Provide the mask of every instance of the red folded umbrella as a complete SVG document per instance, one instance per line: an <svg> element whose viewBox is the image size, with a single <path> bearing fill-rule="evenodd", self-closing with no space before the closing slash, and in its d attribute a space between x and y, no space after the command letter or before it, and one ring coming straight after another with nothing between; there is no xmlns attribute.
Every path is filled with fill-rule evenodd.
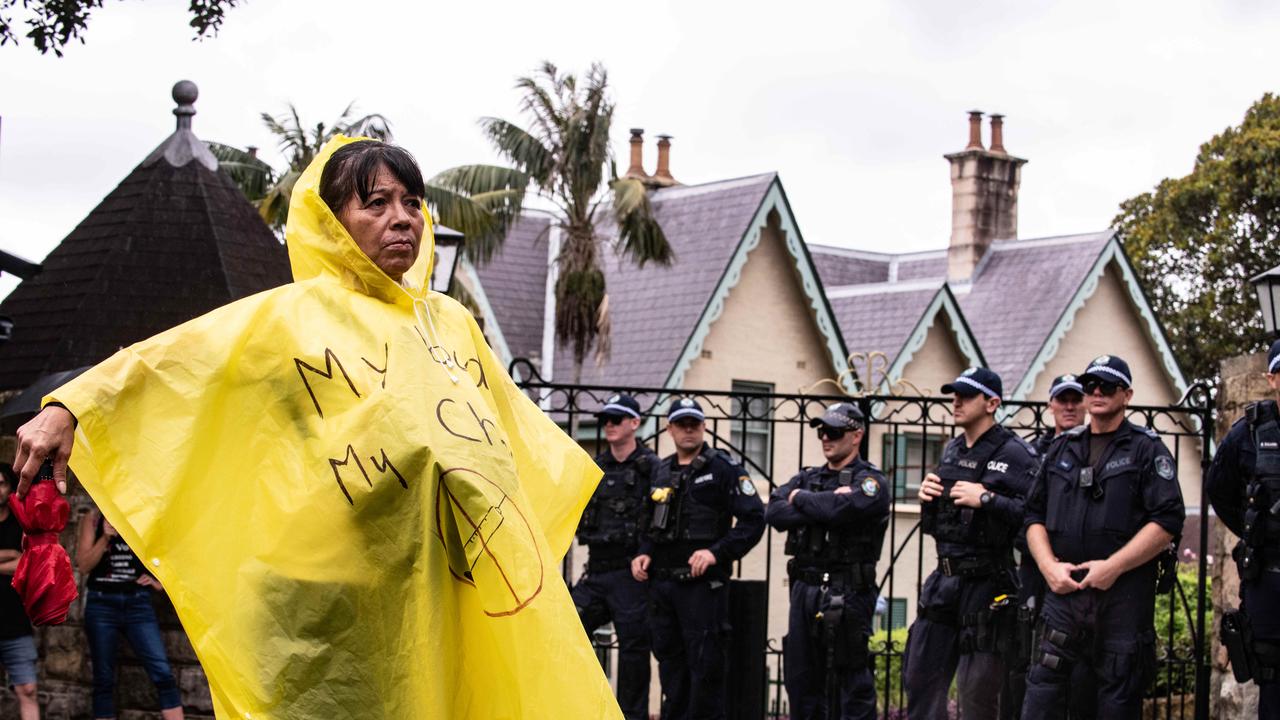
<svg viewBox="0 0 1280 720"><path fill-rule="evenodd" d="M33 485L24 499L18 499L16 493L10 496L9 503L11 510L24 531L23 551L12 580L12 585L21 597L29 619L36 625L52 625L64 622L71 604L78 596L68 553L59 542L59 532L66 527L71 508L52 480L44 480Z"/></svg>

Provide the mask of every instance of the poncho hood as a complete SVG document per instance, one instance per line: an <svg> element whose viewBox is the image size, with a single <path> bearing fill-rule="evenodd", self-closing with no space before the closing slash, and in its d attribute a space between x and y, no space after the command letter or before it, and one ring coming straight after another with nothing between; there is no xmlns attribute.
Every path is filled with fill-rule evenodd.
<svg viewBox="0 0 1280 720"><path fill-rule="evenodd" d="M286 242L294 280L305 281L317 278L331 279L352 290L389 302L412 305L414 300L425 298L428 292L434 257L434 240L431 214L424 209L424 230L417 260L403 277L403 286L390 278L358 247L353 238L319 194L320 179L325 166L336 151L347 144L371 140L361 137L353 138L338 135L327 143L298 179L292 193L286 229Z"/></svg>

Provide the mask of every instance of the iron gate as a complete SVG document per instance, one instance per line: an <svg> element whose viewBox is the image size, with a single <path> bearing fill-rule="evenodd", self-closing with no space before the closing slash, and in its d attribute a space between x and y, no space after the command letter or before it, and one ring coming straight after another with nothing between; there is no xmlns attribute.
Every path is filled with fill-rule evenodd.
<svg viewBox="0 0 1280 720"><path fill-rule="evenodd" d="M739 389L674 391L660 388L608 387L545 382L529 362L517 359L510 368L524 390L590 451L605 448L594 414L613 393L624 392L636 398L644 412L638 438L664 457L675 450L665 432L665 408L672 397L691 396L698 400L706 412L708 443L730 451L754 475L763 494L786 482L801 466L821 464L820 446L807 423L835 401L858 403L869 422L859 452L882 469L894 490L884 555L877 568L887 607L876 623L884 629L873 637L872 650L881 718L905 717L900 673L905 627L923 582L936 563L918 527L917 487L939 457L942 446L957 433L951 422L950 398L901 395L842 395L792 394ZM1158 672L1148 693L1149 717L1208 719L1209 666L1206 628L1212 625L1207 588L1208 522L1191 523L1194 537L1182 538L1178 580L1169 594L1157 598ZM1201 490L1203 472L1208 467L1213 430L1210 398L1205 385L1194 385L1175 406L1131 406L1129 420L1158 432L1176 459L1189 517L1208 518L1207 499ZM785 632L785 606L779 614L771 607L785 600L785 569L775 578L775 568L786 568L781 546L770 528L757 548L735 567L735 576L766 580L771 608L764 717L779 720L789 717L782 682L781 634ZM1012 401L1004 403L997 418L1007 427L1030 441L1053 425L1044 402ZM594 639L608 670L610 645L599 636ZM566 578L583 557L565 559Z"/></svg>

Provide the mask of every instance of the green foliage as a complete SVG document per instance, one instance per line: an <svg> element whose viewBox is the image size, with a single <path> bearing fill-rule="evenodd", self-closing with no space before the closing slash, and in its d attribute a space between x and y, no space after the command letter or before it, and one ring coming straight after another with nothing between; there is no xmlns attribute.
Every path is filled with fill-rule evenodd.
<svg viewBox="0 0 1280 720"><path fill-rule="evenodd" d="M557 264L560 275L555 285L557 337L573 349L576 375L593 345L599 358L607 356L609 331L608 296L600 261L602 245L607 241L596 231L602 212L609 212L620 230L614 249L639 266L651 261L667 265L673 258L672 250L653 212L643 183L617 179L608 141L615 106L608 95L607 72L597 63L581 79L546 61L535 75L518 79L516 87L522 94L520 109L529 123L524 127L500 118L482 118L480 128L510 169L476 165L451 169L433 178L430 183L456 195L457 201L436 200L444 225L470 220L481 230L477 235L467 233L467 255L475 262L486 262L504 239L506 227L518 216L528 187L556 207L555 225L563 232Z"/></svg>
<svg viewBox="0 0 1280 720"><path fill-rule="evenodd" d="M104 7L104 0L0 0L0 46L11 43L17 45L20 41L15 33L14 9L20 7L23 16L18 20L28 28L25 35L42 55L50 51L59 57L63 56L63 50L70 41L77 40L83 44L90 12ZM191 15L190 26L194 28L197 40L216 34L223 22L226 11L236 6L238 0L190 0L189 9Z"/></svg>
<svg viewBox="0 0 1280 720"><path fill-rule="evenodd" d="M872 634L869 642L878 708L881 713L888 709L905 707L905 695L902 688L902 661L908 633L908 628L899 628L888 632L880 630Z"/></svg>
<svg viewBox="0 0 1280 720"><path fill-rule="evenodd" d="M1154 684L1148 691L1147 697L1163 697L1167 694L1179 695L1195 693L1195 646L1194 641L1197 601L1197 573L1194 565L1179 566L1176 585L1171 594L1157 596L1155 610L1155 627L1157 647L1157 670ZM1210 603L1206 608L1206 630L1210 632L1214 625L1213 607ZM1211 581L1206 577L1206 602L1211 602Z"/></svg>
<svg viewBox="0 0 1280 720"><path fill-rule="evenodd" d="M1174 352L1191 380L1214 380L1221 359L1265 347L1259 309L1250 278L1280 263L1280 99L1267 93L1248 110L1241 125L1226 129L1201 146L1190 175L1164 180L1152 191L1125 201L1113 223L1157 314L1166 326Z"/></svg>
<svg viewBox="0 0 1280 720"><path fill-rule="evenodd" d="M284 170L277 170L246 151L220 143L207 143L211 151L245 195L258 209L263 220L279 234L283 231L287 219L289 202L293 188L301 174L328 141L337 135L364 136L385 141L391 141L390 123L381 114L369 114L353 119L354 103L350 103L330 126L319 122L313 127L305 127L295 107L289 103L287 113L275 117L263 112L261 118L267 127L278 139L278 145L288 164Z"/></svg>

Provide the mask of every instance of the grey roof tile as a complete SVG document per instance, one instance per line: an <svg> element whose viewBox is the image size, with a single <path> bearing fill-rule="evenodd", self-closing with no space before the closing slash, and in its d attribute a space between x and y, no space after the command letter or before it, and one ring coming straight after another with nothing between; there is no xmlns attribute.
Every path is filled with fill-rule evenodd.
<svg viewBox="0 0 1280 720"><path fill-rule="evenodd" d="M824 287L830 288L848 285L888 281L891 256L878 253L870 253L814 244L808 244L810 253Z"/></svg>
<svg viewBox="0 0 1280 720"><path fill-rule="evenodd" d="M541 358L545 310L545 289L548 271L548 234L550 219L542 215L525 214L511 227L501 248L488 262L476 268L482 287L495 315L513 358Z"/></svg>
<svg viewBox="0 0 1280 720"><path fill-rule="evenodd" d="M829 293L829 300L850 353L868 353L876 351L885 353L891 362L897 357L924 311L941 288L942 281L931 287L921 287L920 283L906 284L882 283L867 288L865 293L846 295L836 291L833 298Z"/></svg>
<svg viewBox="0 0 1280 720"><path fill-rule="evenodd" d="M676 255L672 266L647 265L641 269L613 252L606 252L603 257L613 328L611 357L602 365L596 365L590 352L583 364L581 382L610 386L659 386L666 380L684 348L776 174L767 174L694 186L679 186L655 191L650 197L655 213ZM570 381L573 376L572 348L557 346L553 376L559 381ZM610 224L602 228L609 238L616 238L617 229Z"/></svg>
<svg viewBox="0 0 1280 720"><path fill-rule="evenodd" d="M957 298L991 368L1001 375L1006 387L1012 388L1023 378L1036 354L1047 339L1113 233L1109 230L1104 232L1030 240L1007 240L994 243L981 264L968 292L958 291Z"/></svg>

